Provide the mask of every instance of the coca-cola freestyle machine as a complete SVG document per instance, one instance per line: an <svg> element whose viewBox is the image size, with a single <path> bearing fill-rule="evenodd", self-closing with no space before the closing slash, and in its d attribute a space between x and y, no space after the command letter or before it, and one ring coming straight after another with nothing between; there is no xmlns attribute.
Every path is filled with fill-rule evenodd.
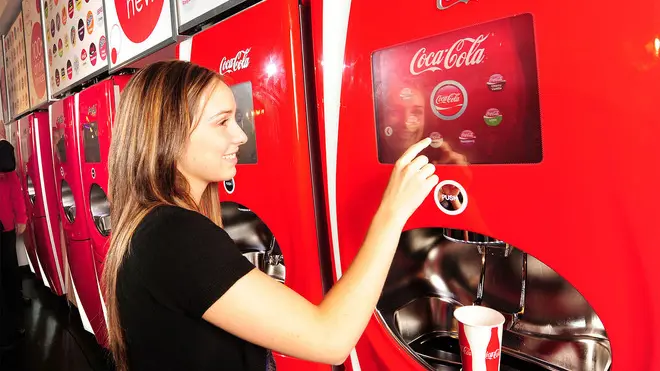
<svg viewBox="0 0 660 371"><path fill-rule="evenodd" d="M82 214L88 229L89 236L92 242L97 277L100 281L104 260L107 253L111 230L110 213L110 205L107 197L108 177L108 159L111 137L111 131L121 92L130 78L129 73L110 77L91 86L78 93L78 103L73 106L77 109L75 127L78 137L78 147L82 185L83 204L86 208Z"/></svg>
<svg viewBox="0 0 660 371"><path fill-rule="evenodd" d="M219 72L233 91L237 106L236 119L249 139L239 150L236 177L220 185L224 228L236 242L246 258L275 279L283 283L314 303L320 303L325 292L320 263L328 250L323 224L322 185L313 175L318 161L315 128L309 124L307 106L307 92L301 35L301 10L297 1L263 1L194 36L179 47L179 58L193 62ZM330 366L296 359L275 353L278 370L290 371L331 370ZM238 29L243 30L240 37L230 37ZM260 29L243 27L258 22Z"/></svg>
<svg viewBox="0 0 660 371"><path fill-rule="evenodd" d="M434 141L424 153L435 163L440 182L407 223L375 313L347 366L354 370L460 370L462 357L470 357L470 347L459 348L453 310L464 305L484 305L505 315L502 352L487 352L487 359L501 358L502 370L650 370L660 362L657 336L660 306L657 245L647 231L658 230L659 178L645 175L657 168L658 158L653 144L659 134L655 98L660 79L660 25L655 2L641 1L630 7L613 1L598 4L515 1L423 0L402 6L398 1L365 2L332 0L312 2L320 114L324 125L324 152L335 275L340 276L356 255L396 160L405 149L426 136Z"/></svg>
<svg viewBox="0 0 660 371"><path fill-rule="evenodd" d="M79 144L79 134L75 126L78 94L65 98L53 103L49 108L56 184L59 203L58 207L67 246L67 255L74 289L84 327L95 335L99 344L106 344L107 339L105 322L99 283L97 278L92 243L84 215L87 211L85 200L82 189Z"/></svg>
<svg viewBox="0 0 660 371"><path fill-rule="evenodd" d="M26 192L28 198L26 202L27 212L33 223L36 249L41 270L45 273L45 282L56 295L64 295L66 291L64 280L65 272L58 214L51 142L48 114L44 112L36 112L17 120L20 132L20 144L23 173L23 188Z"/></svg>
<svg viewBox="0 0 660 371"><path fill-rule="evenodd" d="M33 219L29 213L23 238L26 249L29 264L37 280L42 280L42 282L47 282L37 254L35 241ZM16 163L16 172L20 181L22 189L22 195L26 204L26 209L28 203L25 176L25 167L23 159L23 147L28 145L28 142L22 143L21 138L19 121L14 121L9 125L15 151Z"/></svg>

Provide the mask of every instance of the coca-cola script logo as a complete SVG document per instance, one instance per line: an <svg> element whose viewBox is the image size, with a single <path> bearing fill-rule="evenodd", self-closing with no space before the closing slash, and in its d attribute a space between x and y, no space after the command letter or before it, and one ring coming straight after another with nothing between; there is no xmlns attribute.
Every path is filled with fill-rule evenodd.
<svg viewBox="0 0 660 371"><path fill-rule="evenodd" d="M468 0L437 0L437 8L440 10L445 10L459 3L467 3L470 1Z"/></svg>
<svg viewBox="0 0 660 371"><path fill-rule="evenodd" d="M164 0L146 0L138 1L114 0L115 5L119 22L122 29L127 38L134 43L138 44L146 40L156 27L164 5Z"/></svg>
<svg viewBox="0 0 660 371"><path fill-rule="evenodd" d="M500 349L494 349L496 350L490 352L486 352L485 357L486 360L491 360L499 358L501 353ZM462 353L467 356L472 356L471 348L467 346L463 346L462 349Z"/></svg>
<svg viewBox="0 0 660 371"><path fill-rule="evenodd" d="M410 63L410 73L413 75L418 75L425 72L431 72L447 70L454 68L459 68L465 66L477 65L483 62L485 58L485 49L481 44L489 38L488 34L482 34L475 38L469 37L457 40L454 44L447 48L434 51L429 51L424 47L418 50L414 55Z"/></svg>
<svg viewBox="0 0 660 371"><path fill-rule="evenodd" d="M251 51L251 47L238 52L234 58L228 59L224 56L220 64L219 73L222 75L244 69L248 67L250 62L249 52Z"/></svg>
<svg viewBox="0 0 660 371"><path fill-rule="evenodd" d="M465 112L468 102L467 90L458 82L453 80L447 80L438 84L434 89L431 95L431 101L430 103L432 110L436 116L444 120L453 120L461 116Z"/></svg>

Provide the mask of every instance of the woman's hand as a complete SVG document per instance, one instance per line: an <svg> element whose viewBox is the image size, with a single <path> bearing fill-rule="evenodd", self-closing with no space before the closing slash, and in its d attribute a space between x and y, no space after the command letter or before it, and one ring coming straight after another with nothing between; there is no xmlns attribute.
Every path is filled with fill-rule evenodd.
<svg viewBox="0 0 660 371"><path fill-rule="evenodd" d="M425 138L410 147L397 161L392 172L389 183L385 191L381 205L391 217L399 218L404 223L420 205L430 192L439 183L439 177L435 174L435 166L429 162L429 157L417 155L432 143L430 138Z"/></svg>

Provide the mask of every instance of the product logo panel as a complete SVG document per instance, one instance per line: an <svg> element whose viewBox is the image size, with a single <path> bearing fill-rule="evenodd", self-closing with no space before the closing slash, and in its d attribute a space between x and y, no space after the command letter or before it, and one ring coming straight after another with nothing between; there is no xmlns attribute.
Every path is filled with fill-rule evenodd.
<svg viewBox="0 0 660 371"><path fill-rule="evenodd" d="M523 14L417 40L374 52L372 60L373 80L378 156L381 163L394 163L406 149L423 138L433 136L435 145L428 148L424 152L435 164L452 164L456 158L463 156L469 164L504 164L539 163L542 159L541 124L533 20L532 14Z"/></svg>

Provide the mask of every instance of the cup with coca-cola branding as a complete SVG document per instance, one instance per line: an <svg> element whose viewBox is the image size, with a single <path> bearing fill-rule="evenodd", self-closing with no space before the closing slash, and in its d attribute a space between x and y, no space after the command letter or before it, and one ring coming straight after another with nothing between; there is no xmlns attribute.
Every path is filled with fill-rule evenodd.
<svg viewBox="0 0 660 371"><path fill-rule="evenodd" d="M503 326L505 319L501 313L493 309L481 306L474 305L460 307L454 311L454 317L458 320L459 338L459 342L463 371L500 371L501 350L503 331Z"/></svg>

